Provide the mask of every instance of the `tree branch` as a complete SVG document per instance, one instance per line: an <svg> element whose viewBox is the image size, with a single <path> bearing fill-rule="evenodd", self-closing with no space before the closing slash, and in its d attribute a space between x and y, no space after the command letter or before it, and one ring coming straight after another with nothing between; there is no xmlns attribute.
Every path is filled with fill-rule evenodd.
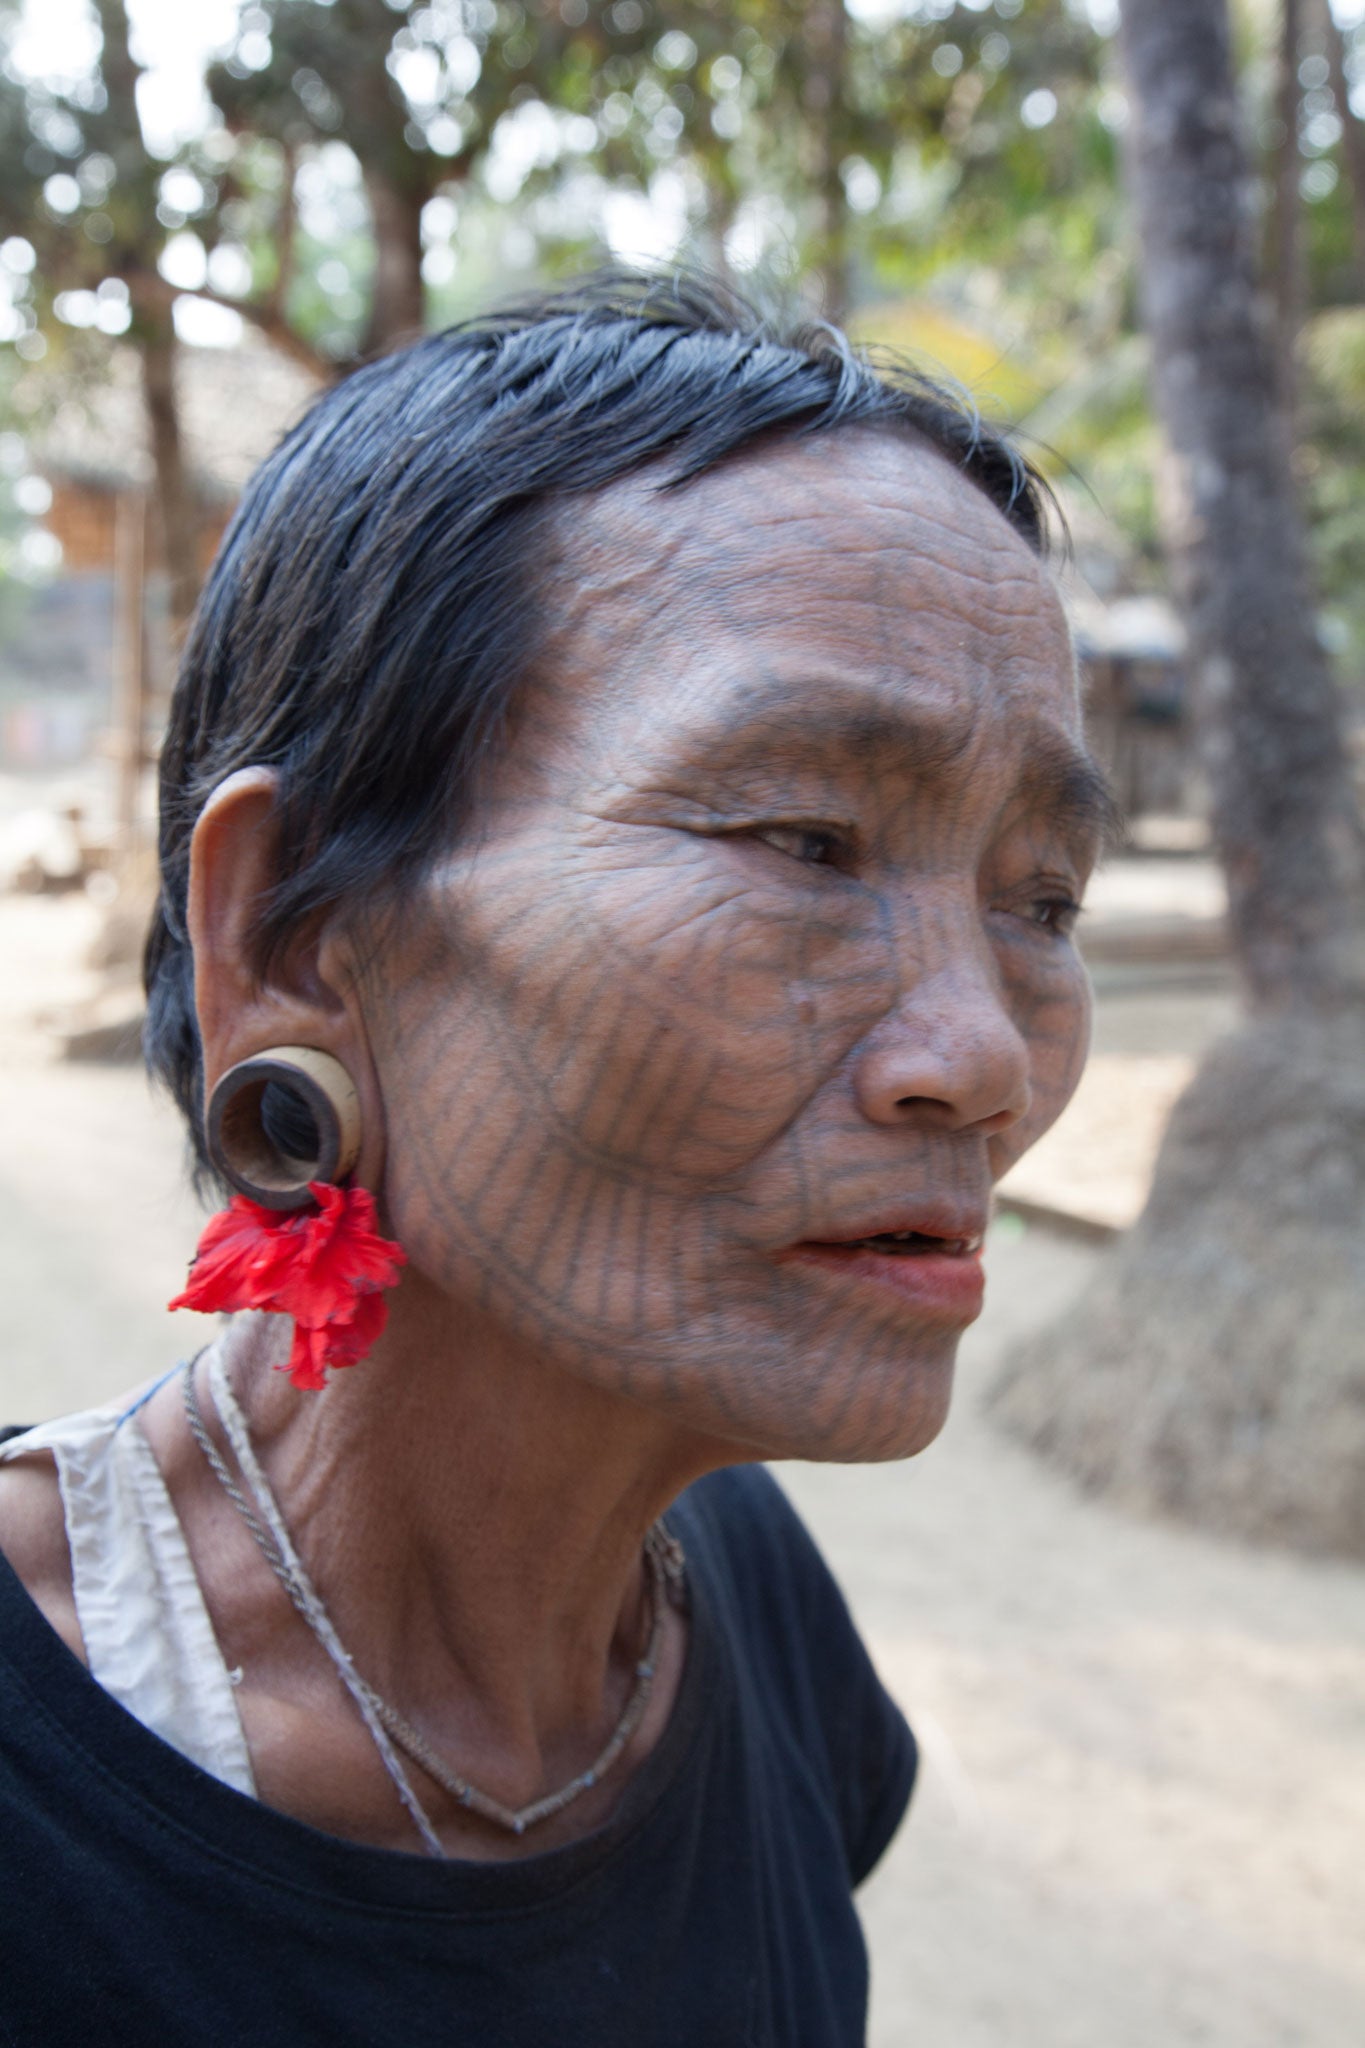
<svg viewBox="0 0 1365 2048"><path fill-rule="evenodd" d="M325 355L292 327L269 299L238 299L206 285L192 290L171 285L158 272L141 269L125 271L124 277L130 289L168 307L179 296L194 298L232 311L257 328L277 348L322 383L333 382L347 367Z"/></svg>
<svg viewBox="0 0 1365 2048"><path fill-rule="evenodd" d="M281 145L283 168L280 205L276 228L276 273L265 302L274 316L283 321L285 300L293 278L296 241L297 211L295 200L295 183L297 164L297 151L291 143L285 141Z"/></svg>

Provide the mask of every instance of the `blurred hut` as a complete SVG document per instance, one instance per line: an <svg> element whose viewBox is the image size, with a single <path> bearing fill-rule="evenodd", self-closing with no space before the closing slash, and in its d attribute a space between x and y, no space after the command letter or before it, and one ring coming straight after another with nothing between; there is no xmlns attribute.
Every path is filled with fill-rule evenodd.
<svg viewBox="0 0 1365 2048"><path fill-rule="evenodd" d="M116 810L125 828L133 821L141 772L153 746L173 671L162 555L152 505L152 463L136 352L117 345L97 378L77 380L27 428L29 460L53 493L43 524L61 545L61 568L34 596L0 646L0 766L14 770L71 768L109 741L121 764ZM234 349L186 347L179 352L179 424L198 521L200 564L206 569L248 475L307 405L316 388L304 371L250 336Z"/></svg>
<svg viewBox="0 0 1365 2048"><path fill-rule="evenodd" d="M1105 603L1088 594L1073 599L1070 608L1083 685L1090 742L1109 771L1119 803L1130 821L1158 814L1179 818L1199 816L1206 805L1193 732L1184 629L1170 601L1155 595L1115 597Z"/></svg>

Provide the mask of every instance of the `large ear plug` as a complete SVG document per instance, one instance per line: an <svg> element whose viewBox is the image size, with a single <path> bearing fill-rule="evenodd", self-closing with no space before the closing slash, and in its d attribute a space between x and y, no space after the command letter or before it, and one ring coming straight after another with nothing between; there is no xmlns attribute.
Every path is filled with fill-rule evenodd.
<svg viewBox="0 0 1365 2048"><path fill-rule="evenodd" d="M359 1156L360 1118L355 1085L338 1059L314 1048L286 1046L268 1050L231 1068L216 1084L208 1105L207 1132L210 1159L240 1197L207 1223L184 1290L168 1306L206 1311L261 1310L293 1317L296 1329L286 1369L298 1388L322 1389L330 1369L354 1365L367 1355L384 1331L388 1310L382 1291L394 1285L407 1258L400 1245L379 1235L373 1196L360 1185L339 1186Z"/></svg>
<svg viewBox="0 0 1365 2048"><path fill-rule="evenodd" d="M312 1047L276 1046L230 1067L213 1088L207 1111L207 1145L214 1166L234 1189L266 1208L288 1212L310 1203L310 1182L340 1183L353 1168L361 1145L358 1092L344 1065L330 1054Z"/></svg>

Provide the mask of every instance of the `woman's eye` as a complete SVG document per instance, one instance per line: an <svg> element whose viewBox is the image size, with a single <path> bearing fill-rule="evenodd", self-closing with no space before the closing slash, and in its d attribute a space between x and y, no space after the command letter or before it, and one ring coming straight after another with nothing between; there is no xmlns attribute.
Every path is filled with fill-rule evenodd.
<svg viewBox="0 0 1365 2048"><path fill-rule="evenodd" d="M1074 930L1081 913L1081 904L1069 896L1059 895L1036 899L1026 906L1026 914L1031 922L1060 936L1069 936Z"/></svg>
<svg viewBox="0 0 1365 2048"><path fill-rule="evenodd" d="M782 853L807 865L836 865L848 854L844 838L832 830L796 825L775 825L755 829L753 836Z"/></svg>

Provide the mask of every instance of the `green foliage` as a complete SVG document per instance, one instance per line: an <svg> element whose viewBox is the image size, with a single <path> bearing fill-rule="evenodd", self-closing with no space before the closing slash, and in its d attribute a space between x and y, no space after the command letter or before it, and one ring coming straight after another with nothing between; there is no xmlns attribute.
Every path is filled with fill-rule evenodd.
<svg viewBox="0 0 1365 2048"><path fill-rule="evenodd" d="M47 344L63 342L63 329L86 327L120 334L164 300L157 269L168 239L179 228L212 214L218 195L215 165L208 150L190 149L173 165L152 157L143 140L135 99L138 69L129 52L127 20L119 0L96 0L104 46L99 62L87 75L57 82L21 77L9 57L18 12L10 6L0 18L0 234L34 252L9 263L13 312L10 337L29 360L40 360Z"/></svg>
<svg viewBox="0 0 1365 2048"><path fill-rule="evenodd" d="M813 0L246 0L234 43L208 71L216 118L171 161L152 156L139 130L122 0L96 0L106 49L87 77L29 80L0 63L0 253L13 303L9 334L22 353L76 370L96 341L167 310L176 290L194 287L239 309L282 347L327 374L411 324L455 319L509 289L599 261L611 248L687 255L851 313L858 334L905 348L962 380L989 413L1014 419L1133 582L1156 577L1155 460L1118 158L1123 106L1100 0L865 0L856 11ZM1310 334L1303 469L1329 617L1346 662L1365 667L1365 623L1349 565L1362 536L1362 389L1350 343L1321 316ZM1311 305L1345 309L1356 303L1348 190L1310 32L1301 128ZM1274 8L1239 10L1248 110L1263 152L1272 149ZM0 44L15 21L15 0L0 0ZM383 220L386 261L375 263L375 222Z"/></svg>
<svg viewBox="0 0 1365 2048"><path fill-rule="evenodd" d="M1359 568L1365 557L1365 308L1354 307L1322 313L1308 328L1301 353L1304 378L1303 437L1298 456L1318 586L1325 602L1324 628L1341 679L1365 698L1365 590Z"/></svg>
<svg viewBox="0 0 1365 2048"><path fill-rule="evenodd" d="M0 355L0 647L18 629L35 588L54 572L61 550L38 523L51 497L48 485L31 471L27 441L14 426L2 424L15 418L14 387L23 371L23 363L9 352Z"/></svg>

